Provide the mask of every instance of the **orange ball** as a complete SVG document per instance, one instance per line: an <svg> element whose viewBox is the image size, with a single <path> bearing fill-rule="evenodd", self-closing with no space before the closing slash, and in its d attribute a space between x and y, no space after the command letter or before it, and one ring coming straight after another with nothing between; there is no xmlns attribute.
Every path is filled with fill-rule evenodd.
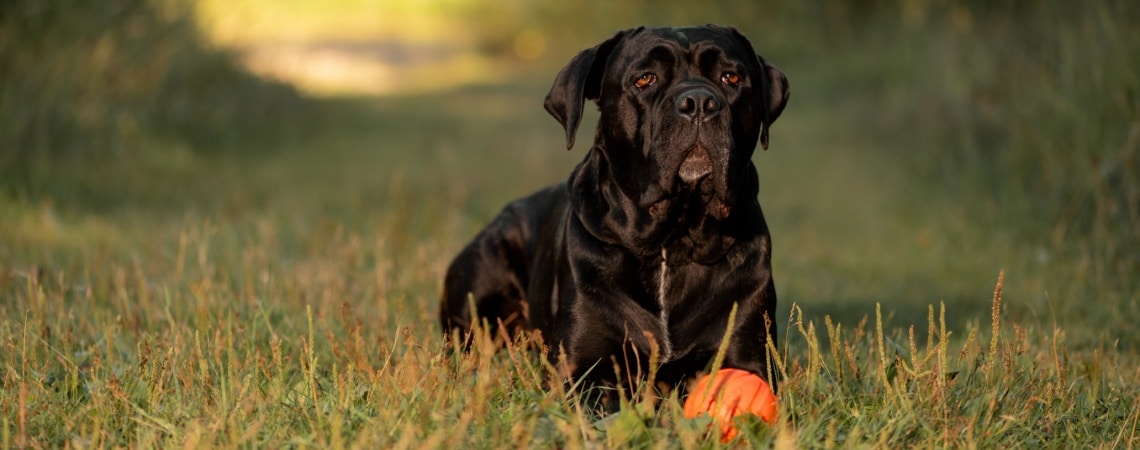
<svg viewBox="0 0 1140 450"><path fill-rule="evenodd" d="M733 418L747 414L757 415L770 424L774 424L777 419L777 399L770 386L764 379L750 372L737 369L721 369L713 376L710 384L710 375L704 375L697 380L683 407L684 417L693 418L708 414L721 426L721 442L729 442L738 432L733 423Z"/></svg>

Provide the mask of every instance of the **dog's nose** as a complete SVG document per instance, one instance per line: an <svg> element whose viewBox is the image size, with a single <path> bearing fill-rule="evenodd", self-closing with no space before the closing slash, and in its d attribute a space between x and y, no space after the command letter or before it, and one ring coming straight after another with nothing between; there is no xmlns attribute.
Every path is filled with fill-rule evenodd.
<svg viewBox="0 0 1140 450"><path fill-rule="evenodd" d="M705 121L714 116L722 109L722 105L714 93L706 88L701 87L685 90L678 94L676 101L676 111L678 115L686 119L694 121Z"/></svg>
<svg viewBox="0 0 1140 450"><path fill-rule="evenodd" d="M690 184L694 184L712 172L712 163L707 150L700 146L696 146L685 159L678 170L678 174L685 183Z"/></svg>

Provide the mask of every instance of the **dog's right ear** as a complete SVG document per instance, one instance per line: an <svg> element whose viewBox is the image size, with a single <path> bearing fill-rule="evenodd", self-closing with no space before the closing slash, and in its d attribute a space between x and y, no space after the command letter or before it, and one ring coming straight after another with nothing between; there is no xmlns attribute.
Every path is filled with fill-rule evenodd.
<svg viewBox="0 0 1140 450"><path fill-rule="evenodd" d="M592 48L581 51L559 72L544 102L545 109L565 128L567 149L572 149L581 119L585 100L595 100L599 98L602 80L609 57L618 44L628 35L641 29L637 29L620 31L612 37Z"/></svg>
<svg viewBox="0 0 1140 450"><path fill-rule="evenodd" d="M761 65L766 72L769 84L768 92L760 97L768 100L768 107L762 127L760 138L760 142L763 149L767 151L768 145L768 131L771 125L780 115L784 109L788 101L790 93L790 89L788 80L785 74L776 67L770 64L757 54L757 57Z"/></svg>

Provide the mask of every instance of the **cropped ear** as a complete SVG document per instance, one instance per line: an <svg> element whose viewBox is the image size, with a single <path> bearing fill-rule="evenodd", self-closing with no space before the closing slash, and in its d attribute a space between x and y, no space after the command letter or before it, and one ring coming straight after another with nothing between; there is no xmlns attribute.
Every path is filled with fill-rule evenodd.
<svg viewBox="0 0 1140 450"><path fill-rule="evenodd" d="M766 118L763 123L760 138L761 146L765 151L768 147L768 130L770 126L780 115L786 106L790 93L790 87L787 78L784 73L774 66L769 64L761 57L757 55L759 61L767 76L768 88L766 95L762 95L761 98L766 99L766 104L761 106L767 109Z"/></svg>
<svg viewBox="0 0 1140 450"><path fill-rule="evenodd" d="M608 59L618 43L631 33L642 28L631 30L624 30L594 47L580 52L562 69L556 77L552 87L545 99L544 108L565 128L567 149L572 148L581 119L585 100L596 100L600 96L601 85Z"/></svg>

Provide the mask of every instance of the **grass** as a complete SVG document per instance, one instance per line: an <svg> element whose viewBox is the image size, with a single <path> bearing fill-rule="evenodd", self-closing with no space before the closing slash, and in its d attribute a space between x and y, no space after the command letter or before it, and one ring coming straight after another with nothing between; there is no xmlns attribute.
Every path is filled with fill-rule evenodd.
<svg viewBox="0 0 1140 450"><path fill-rule="evenodd" d="M535 342L524 339L492 352L491 336L482 336L468 355L451 352L436 323L440 281L449 258L507 201L564 178L585 151L563 151L561 128L539 106L555 67L449 92L391 97L303 101L285 95L307 126L280 125L268 115L256 132L209 118L204 133L249 134L245 139L180 139L161 133L124 140L129 157L89 158L100 165L45 165L34 186L6 190L0 197L0 448L27 447L561 447L722 448L706 420L684 420L676 397L655 398L643 382L622 413L602 420L557 386L558 370L543 363ZM1041 41L978 15L967 31L969 10L947 14L954 26L941 31L933 12L906 27L868 15L881 31L858 34L859 53L839 42L857 32L840 30L829 48L823 27L774 31L773 58L793 81L793 101L772 130L772 149L754 156L762 180L760 197L774 236L774 270L779 292L780 422L773 428L753 419L734 446L839 448L964 447L1134 448L1140 443L1140 341L1132 322L1139 310L1135 258L1135 148L1125 132L1134 126L1136 73L1122 62L1134 53L1136 38L1111 27L1128 21L1132 8L1101 6L1069 23L1014 11L1057 39ZM1061 58L1047 59L1002 36L1055 45ZM1009 66L1022 67L1017 84L996 75ZM11 123L0 134L5 143L26 131ZM60 128L40 127L67 141L84 141ZM1080 122L1056 111L1095 111ZM845 14L817 5L833 25ZM1096 44L1094 53L1064 50L1081 43ZM584 126L577 142L588 142L592 129ZM1055 64L1037 71L1037 57ZM1093 159L1099 171L1082 170Z"/></svg>

